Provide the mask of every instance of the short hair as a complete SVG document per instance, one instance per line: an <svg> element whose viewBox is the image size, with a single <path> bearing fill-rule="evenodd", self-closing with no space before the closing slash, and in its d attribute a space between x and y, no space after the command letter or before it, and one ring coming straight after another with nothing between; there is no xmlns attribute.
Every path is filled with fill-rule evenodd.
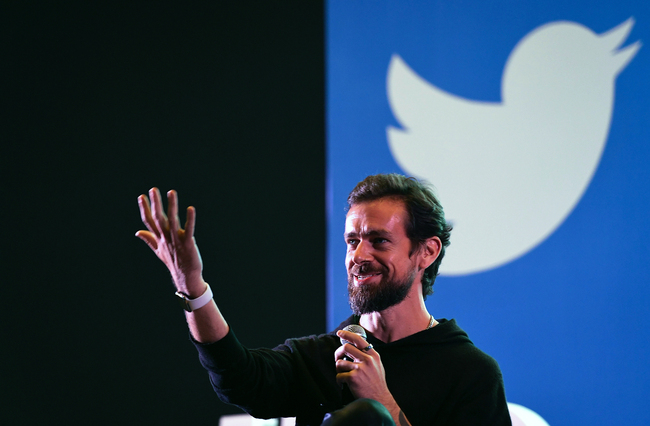
<svg viewBox="0 0 650 426"><path fill-rule="evenodd" d="M422 289L424 298L433 293L433 285L438 273L439 266L450 243L450 234L452 230L452 226L446 222L443 209L429 184L412 177L408 177L398 174L379 174L369 176L357 184L348 197L348 211L353 205L385 198L393 198L404 202L408 220L405 231L412 244L410 255L428 239L435 236L439 237L442 243L439 255L435 261L426 269L422 278Z"/></svg>

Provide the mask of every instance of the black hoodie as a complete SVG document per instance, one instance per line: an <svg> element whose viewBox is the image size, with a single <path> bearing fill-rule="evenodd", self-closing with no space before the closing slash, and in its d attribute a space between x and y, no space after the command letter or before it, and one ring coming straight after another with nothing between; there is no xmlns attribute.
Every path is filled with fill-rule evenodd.
<svg viewBox="0 0 650 426"><path fill-rule="evenodd" d="M511 425L500 370L495 360L478 349L454 320L441 319L437 326L390 343L385 343L368 334L367 340L381 356L389 390L412 425ZM236 405L252 415L259 418L296 417L296 426L321 425L324 414L341 408L353 399L348 389L337 386L334 353L341 344L335 333L347 325L358 322L358 317L352 316L338 326L336 330L327 334L287 340L284 344L272 349L247 349L240 344L232 331L219 342L204 345L195 342L201 362L208 372L214 389L222 401Z"/></svg>

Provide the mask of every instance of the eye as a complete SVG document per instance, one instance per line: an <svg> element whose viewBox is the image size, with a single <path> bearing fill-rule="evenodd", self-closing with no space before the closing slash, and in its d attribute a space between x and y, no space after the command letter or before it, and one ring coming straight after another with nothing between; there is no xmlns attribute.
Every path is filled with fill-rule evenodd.
<svg viewBox="0 0 650 426"><path fill-rule="evenodd" d="M385 250L389 248L390 246L390 240L387 239L382 237L377 237L372 240L372 244L375 249L378 250Z"/></svg>
<svg viewBox="0 0 650 426"><path fill-rule="evenodd" d="M347 245L349 246L353 246L358 244L358 240L356 239L348 239L346 242Z"/></svg>

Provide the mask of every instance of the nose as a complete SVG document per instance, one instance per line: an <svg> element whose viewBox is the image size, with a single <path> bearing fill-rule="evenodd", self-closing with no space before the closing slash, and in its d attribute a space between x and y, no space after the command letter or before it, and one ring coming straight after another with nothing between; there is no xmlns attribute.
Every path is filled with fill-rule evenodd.
<svg viewBox="0 0 650 426"><path fill-rule="evenodd" d="M371 253L372 245L367 242L362 240L358 244L356 248L353 253L353 260L355 264L359 264L366 263L372 261L372 257Z"/></svg>

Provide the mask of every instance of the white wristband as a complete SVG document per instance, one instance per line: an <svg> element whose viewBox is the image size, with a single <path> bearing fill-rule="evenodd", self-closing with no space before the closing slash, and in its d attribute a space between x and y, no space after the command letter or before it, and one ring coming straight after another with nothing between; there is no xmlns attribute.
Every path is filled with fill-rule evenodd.
<svg viewBox="0 0 650 426"><path fill-rule="evenodd" d="M206 282L206 290L202 295L195 299L189 299L185 294L178 292L175 293L178 298L179 298L182 308L189 312L196 310L204 306L210 302L213 297L212 291L209 285Z"/></svg>

